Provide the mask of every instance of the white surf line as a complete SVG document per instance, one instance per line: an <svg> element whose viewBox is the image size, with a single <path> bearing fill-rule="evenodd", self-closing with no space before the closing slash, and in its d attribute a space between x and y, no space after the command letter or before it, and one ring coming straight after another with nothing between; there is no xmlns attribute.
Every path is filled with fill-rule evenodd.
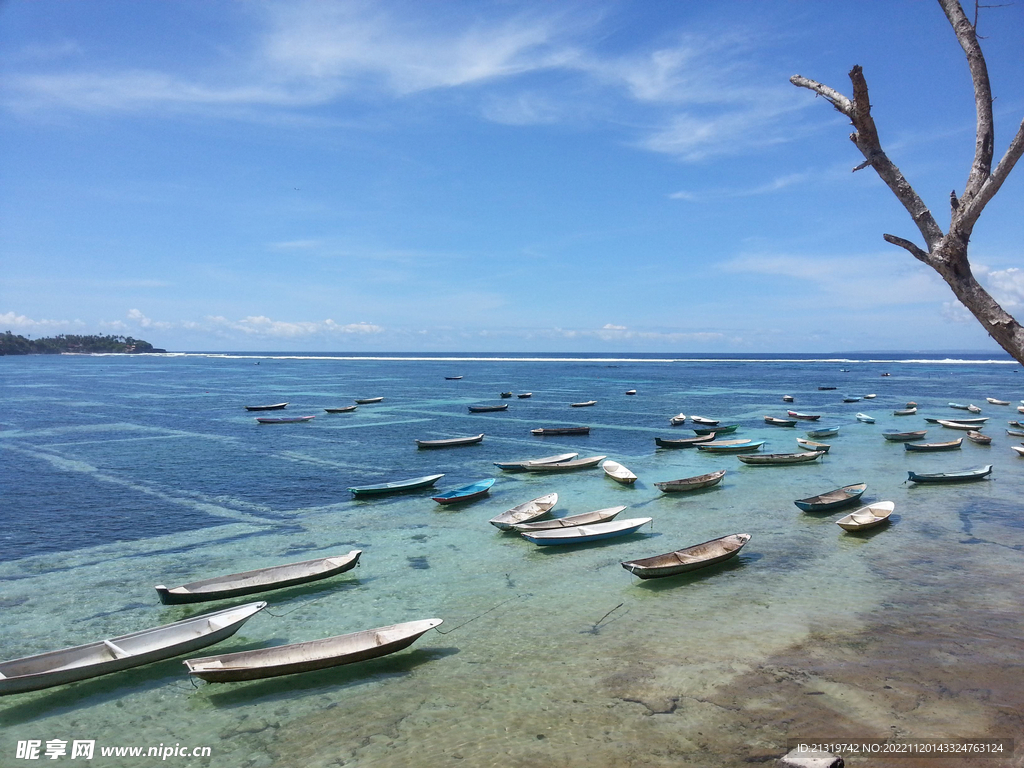
<svg viewBox="0 0 1024 768"><path fill-rule="evenodd" d="M430 421L433 419L421 418L407 419L366 422L368 423L330 424L330 429L360 429L383 426L418 423Z"/></svg>
<svg viewBox="0 0 1024 768"><path fill-rule="evenodd" d="M55 443L46 443L45 448L54 448L72 446L92 445L125 442L160 440L185 439L190 436L183 434L170 434L168 435L156 435L127 438L119 438L88 440L59 442Z"/></svg>
<svg viewBox="0 0 1024 768"><path fill-rule="evenodd" d="M99 481L121 486L162 500L179 506L188 507L209 515L254 524L280 524L280 518L268 518L246 513L220 504L177 496L137 482L133 482L104 472L92 465L80 460L70 459L53 454L11 446L7 449L33 458L45 460L57 469L69 472L76 472L87 475ZM232 503L237 503L237 507L254 506L243 501L232 499ZM267 507L266 512L272 511Z"/></svg>
<svg viewBox="0 0 1024 768"><path fill-rule="evenodd" d="M139 432L167 436L179 436L210 440L239 445L247 445L237 437L230 436L195 432L157 427L153 427L123 422L110 424L101 424L46 428L33 430L11 430L0 432L0 439L7 438L43 437L96 432L100 433L109 432Z"/></svg>
<svg viewBox="0 0 1024 768"><path fill-rule="evenodd" d="M362 471L368 471L372 469L367 466L336 461L311 456L294 451L286 451L274 454L274 458L278 458L298 463L302 463L326 467L334 469L350 469ZM372 467L373 471L380 471L376 467Z"/></svg>

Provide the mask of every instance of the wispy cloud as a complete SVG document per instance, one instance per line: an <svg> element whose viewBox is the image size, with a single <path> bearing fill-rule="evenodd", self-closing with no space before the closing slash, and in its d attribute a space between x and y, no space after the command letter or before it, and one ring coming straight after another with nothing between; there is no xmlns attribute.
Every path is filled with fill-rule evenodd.
<svg viewBox="0 0 1024 768"><path fill-rule="evenodd" d="M339 324L330 319L319 321L278 321L265 316L250 316L234 321L221 316L210 316L204 319L215 329L237 331L249 336L283 339L294 339L322 335L365 335L382 333L385 328L371 323L363 322Z"/></svg>
<svg viewBox="0 0 1024 768"><path fill-rule="evenodd" d="M0 314L0 328L21 334L42 332L49 333L62 333L82 330L86 324L80 319L70 320L34 319L10 311Z"/></svg>

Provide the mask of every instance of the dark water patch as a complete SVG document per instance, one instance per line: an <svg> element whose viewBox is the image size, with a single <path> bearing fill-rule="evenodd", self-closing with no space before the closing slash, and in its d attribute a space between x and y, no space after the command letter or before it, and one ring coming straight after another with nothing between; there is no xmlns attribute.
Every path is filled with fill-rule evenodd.
<svg viewBox="0 0 1024 768"><path fill-rule="evenodd" d="M431 537L425 534L415 534L408 538L413 541L422 543L430 539Z"/></svg>
<svg viewBox="0 0 1024 768"><path fill-rule="evenodd" d="M0 608L9 608L18 606L28 602L29 598L27 597L7 597L0 595Z"/></svg>
<svg viewBox="0 0 1024 768"><path fill-rule="evenodd" d="M425 556L408 556L407 559L410 567L414 569L425 570L430 568L427 557Z"/></svg>
<svg viewBox="0 0 1024 768"><path fill-rule="evenodd" d="M153 608L153 604L134 602L123 605L111 610L99 612L82 618L81 622L88 622L96 619L103 618L108 616L117 615L131 611L144 610L148 611Z"/></svg>

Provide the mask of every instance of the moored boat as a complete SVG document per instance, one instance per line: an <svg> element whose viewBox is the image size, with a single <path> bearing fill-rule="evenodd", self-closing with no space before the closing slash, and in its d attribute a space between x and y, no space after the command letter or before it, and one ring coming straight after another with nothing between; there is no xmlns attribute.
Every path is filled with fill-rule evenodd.
<svg viewBox="0 0 1024 768"><path fill-rule="evenodd" d="M580 402L570 404L570 407L578 408L581 407L588 407L596 405L597 401L595 400L588 401Z"/></svg>
<svg viewBox="0 0 1024 768"><path fill-rule="evenodd" d="M716 426L720 424L720 420L717 420L699 416L691 416L691 422L704 426Z"/></svg>
<svg viewBox="0 0 1024 768"><path fill-rule="evenodd" d="M691 438L673 439L659 438L655 438L656 446L666 448L688 448L693 447L698 444L710 442L715 439L715 434L699 436Z"/></svg>
<svg viewBox="0 0 1024 768"><path fill-rule="evenodd" d="M583 435L589 434L590 429L589 425L584 427L553 427L532 429L530 433L536 436Z"/></svg>
<svg viewBox="0 0 1024 768"><path fill-rule="evenodd" d="M726 473L726 469L718 471L681 479L653 483L657 488L665 493L684 492L706 488L714 486L721 482Z"/></svg>
<svg viewBox="0 0 1024 768"><path fill-rule="evenodd" d="M967 431L976 430L979 426L954 420L938 420L937 423L945 428Z"/></svg>
<svg viewBox="0 0 1024 768"><path fill-rule="evenodd" d="M968 411L976 414L981 412L981 408L975 405L971 404L970 403L967 407Z"/></svg>
<svg viewBox="0 0 1024 768"><path fill-rule="evenodd" d="M508 410L508 403L503 404L489 405L468 405L468 412L474 413L504 411Z"/></svg>
<svg viewBox="0 0 1024 768"><path fill-rule="evenodd" d="M324 557L306 561L273 566L196 581L172 588L160 584L155 587L161 602L166 605L186 604L231 598L303 584L328 578L350 570L357 566L362 550L352 550L348 554L334 557Z"/></svg>
<svg viewBox="0 0 1024 768"><path fill-rule="evenodd" d="M952 421L961 424L981 425L988 421L990 417L970 417L950 419L941 419L925 417L925 421L929 423L939 423L943 421Z"/></svg>
<svg viewBox="0 0 1024 768"><path fill-rule="evenodd" d="M531 542L538 545L564 545L586 543L635 533L643 526L652 522L653 518L649 517L641 517L573 527L527 532L521 532L522 537Z"/></svg>
<svg viewBox="0 0 1024 768"><path fill-rule="evenodd" d="M967 438L976 444L987 445L991 443L992 438L977 431L973 430L967 432Z"/></svg>
<svg viewBox="0 0 1024 768"><path fill-rule="evenodd" d="M871 393L873 394L867 394L863 395L863 399L872 399L876 398L876 394Z"/></svg>
<svg viewBox="0 0 1024 768"><path fill-rule="evenodd" d="M513 524L512 528L518 532L526 532L566 528L606 522L612 520L627 507L623 505L565 517L535 522Z"/></svg>
<svg viewBox="0 0 1024 768"><path fill-rule="evenodd" d="M262 601L204 614L169 624L95 642L17 659L0 663L0 696L42 689L99 676L179 656L219 642L231 636L251 617L266 607L267 603Z"/></svg>
<svg viewBox="0 0 1024 768"><path fill-rule="evenodd" d="M735 557L750 539L750 534L742 533L722 537L664 554L621 563L622 567L631 573L643 579L666 577L700 569Z"/></svg>
<svg viewBox="0 0 1024 768"><path fill-rule="evenodd" d="M908 472L909 480L916 483L935 483L966 482L984 479L992 473L992 465L987 465L979 468L937 473L917 473L912 471Z"/></svg>
<svg viewBox="0 0 1024 768"><path fill-rule="evenodd" d="M782 427L795 427L797 421L793 419L783 419L767 415L763 417L766 424Z"/></svg>
<svg viewBox="0 0 1024 768"><path fill-rule="evenodd" d="M495 482L495 478L490 478L448 491L431 498L436 502L443 505L461 503L478 499L486 495Z"/></svg>
<svg viewBox="0 0 1024 768"><path fill-rule="evenodd" d="M267 405L244 406L247 411L267 411L284 409L290 403L286 402Z"/></svg>
<svg viewBox="0 0 1024 768"><path fill-rule="evenodd" d="M857 402L861 400L860 396L845 395L842 399L844 403L848 403Z"/></svg>
<svg viewBox="0 0 1024 768"><path fill-rule="evenodd" d="M406 648L428 631L440 625L442 621L439 617L383 627L305 642L208 657L189 659L184 662L191 676L218 683L252 680L324 669L380 657Z"/></svg>
<svg viewBox="0 0 1024 768"><path fill-rule="evenodd" d="M917 440L925 436L927 430L901 432L892 430L887 430L882 433L883 438L888 441L901 442L912 441Z"/></svg>
<svg viewBox="0 0 1024 768"><path fill-rule="evenodd" d="M557 502L558 498L557 493L550 493L516 506L490 519L489 523L502 530L512 530L514 525L533 521L547 514Z"/></svg>
<svg viewBox="0 0 1024 768"><path fill-rule="evenodd" d="M356 399L355 402L357 404L370 404L382 402L384 398L383 396L379 396L375 397Z"/></svg>
<svg viewBox="0 0 1024 768"><path fill-rule="evenodd" d="M841 428L837 426L831 426L829 427L821 427L814 429L805 431L805 433L808 437L815 438L829 437L837 435Z"/></svg>
<svg viewBox="0 0 1024 768"><path fill-rule="evenodd" d="M331 408L325 408L324 410L328 413L342 413L351 412L356 410L358 406L354 405L346 406Z"/></svg>
<svg viewBox="0 0 1024 768"><path fill-rule="evenodd" d="M790 395L785 395L781 398L783 402L794 402L794 397Z"/></svg>
<svg viewBox="0 0 1024 768"><path fill-rule="evenodd" d="M482 433L474 436L434 440L416 440L417 448L424 449L445 448L462 446L480 443L484 439L484 434Z"/></svg>
<svg viewBox="0 0 1024 768"><path fill-rule="evenodd" d="M894 501L882 501L863 507L836 521L837 525L847 531L856 531L863 530L877 526L888 521L894 509Z"/></svg>
<svg viewBox="0 0 1024 768"><path fill-rule="evenodd" d="M764 445L765 441L753 441L749 439L739 440L714 441L697 445L698 450L713 453L741 453L747 451L754 451L758 450Z"/></svg>
<svg viewBox="0 0 1024 768"><path fill-rule="evenodd" d="M444 376L445 380L460 380L464 377L461 375L457 376Z"/></svg>
<svg viewBox="0 0 1024 768"><path fill-rule="evenodd" d="M347 490L357 496L382 495L418 489L432 486L439 478L445 477L443 473L404 480L366 486L350 487Z"/></svg>
<svg viewBox="0 0 1024 768"><path fill-rule="evenodd" d="M809 451L823 451L827 453L831 448L830 444L823 443L802 438L796 438L796 442L801 449Z"/></svg>
<svg viewBox="0 0 1024 768"><path fill-rule="evenodd" d="M950 408L962 410L968 410L970 405L950 402L947 404Z"/></svg>
<svg viewBox="0 0 1024 768"><path fill-rule="evenodd" d="M790 410L786 413L792 418L800 420L817 420L821 418L821 414L808 414L794 411Z"/></svg>
<svg viewBox="0 0 1024 768"><path fill-rule="evenodd" d="M1008 421L1009 426L1015 428L1024 429L1024 422L1013 420L1015 421Z"/></svg>
<svg viewBox="0 0 1024 768"><path fill-rule="evenodd" d="M864 413L856 413L856 419L861 422L866 423L875 423L875 418L868 415Z"/></svg>
<svg viewBox="0 0 1024 768"><path fill-rule="evenodd" d="M637 391L638 390L632 389L625 392L626 395L636 395Z"/></svg>
<svg viewBox="0 0 1024 768"><path fill-rule="evenodd" d="M935 443L918 443L908 442L904 443L905 450L913 452L922 452L939 451L960 449L963 438L952 441Z"/></svg>
<svg viewBox="0 0 1024 768"><path fill-rule="evenodd" d="M893 416L909 416L916 415L917 411L917 407L909 407L911 408L897 409L893 411Z"/></svg>
<svg viewBox="0 0 1024 768"><path fill-rule="evenodd" d="M557 455L533 459L520 460L508 462L493 462L494 465L505 471L525 471L527 464L534 464L555 463L568 461L576 458L579 453L565 453Z"/></svg>
<svg viewBox="0 0 1024 768"><path fill-rule="evenodd" d="M533 393L531 392L527 392L525 393L521 393L517 395L517 398L522 399L526 399L531 398Z"/></svg>
<svg viewBox="0 0 1024 768"><path fill-rule="evenodd" d="M506 399L510 398L513 396L513 392L511 391L500 392L500 397Z"/></svg>
<svg viewBox="0 0 1024 768"><path fill-rule="evenodd" d="M1020 437L1024 437L1024 431L1018 430L1007 429L1005 433L1009 436Z"/></svg>
<svg viewBox="0 0 1024 768"><path fill-rule="evenodd" d="M304 423L312 420L316 417L312 415L306 415L308 416L290 417L256 417L256 421L260 424L276 424L299 423Z"/></svg>
<svg viewBox="0 0 1024 768"><path fill-rule="evenodd" d="M762 454L742 455L736 456L740 461L746 464L753 465L784 465L800 463L806 463L817 459L825 455L825 451L816 451L812 452L779 454Z"/></svg>
<svg viewBox="0 0 1024 768"><path fill-rule="evenodd" d="M602 468L607 476L619 483L628 485L633 484L637 479L637 475L619 463L612 460L607 460L602 464Z"/></svg>
<svg viewBox="0 0 1024 768"><path fill-rule="evenodd" d="M1018 446L1010 446L1012 451L1016 452L1019 457L1024 457L1024 447Z"/></svg>
<svg viewBox="0 0 1024 768"><path fill-rule="evenodd" d="M820 391L828 391L835 390L838 388L834 386L819 386L816 388Z"/></svg>
<svg viewBox="0 0 1024 768"><path fill-rule="evenodd" d="M670 418L670 424L674 426L683 425L686 421L686 414L680 413Z"/></svg>
<svg viewBox="0 0 1024 768"><path fill-rule="evenodd" d="M990 404L1007 406L1010 405L1010 402L988 397L986 400Z"/></svg>
<svg viewBox="0 0 1024 768"><path fill-rule="evenodd" d="M818 495L793 501L797 507L806 512L819 512L832 510L855 502L860 499L867 487L866 483L859 483L846 486Z"/></svg>
<svg viewBox="0 0 1024 768"><path fill-rule="evenodd" d="M721 434L725 434L734 432L738 429L739 425L725 425L723 426L711 426L697 427L693 428L694 433L698 435Z"/></svg>
<svg viewBox="0 0 1024 768"><path fill-rule="evenodd" d="M560 462L540 463L527 462L524 466L525 470L531 472L553 472L570 471L591 468L596 466L607 457L602 455Z"/></svg>

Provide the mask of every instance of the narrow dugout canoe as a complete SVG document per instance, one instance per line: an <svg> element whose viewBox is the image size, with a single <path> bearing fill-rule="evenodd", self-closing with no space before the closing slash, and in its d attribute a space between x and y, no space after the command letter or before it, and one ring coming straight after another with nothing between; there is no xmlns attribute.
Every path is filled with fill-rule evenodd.
<svg viewBox="0 0 1024 768"><path fill-rule="evenodd" d="M356 404L370 404L382 402L384 398L383 396L379 396L375 397L358 399L354 400Z"/></svg>
<svg viewBox="0 0 1024 768"><path fill-rule="evenodd" d="M692 477L668 481L654 483L655 486L664 493L685 492L715 486L722 480L726 473L726 469L704 474Z"/></svg>
<svg viewBox="0 0 1024 768"><path fill-rule="evenodd" d="M666 448L689 448L701 443L707 443L715 440L715 434L700 436L691 438L673 439L659 438L655 438L656 446Z"/></svg>
<svg viewBox="0 0 1024 768"><path fill-rule="evenodd" d="M814 451L814 452L780 454L762 454L742 455L736 456L740 461L746 464L753 465L785 465L811 462L823 456L827 452L821 451Z"/></svg>
<svg viewBox="0 0 1024 768"><path fill-rule="evenodd" d="M533 472L553 472L570 471L591 468L597 465L607 457L602 455L568 461L539 464L528 462L525 466L526 471Z"/></svg>
<svg viewBox="0 0 1024 768"><path fill-rule="evenodd" d="M786 412L790 417L795 419L812 421L813 420L817 420L821 418L821 414L808 414L790 410Z"/></svg>
<svg viewBox="0 0 1024 768"><path fill-rule="evenodd" d="M908 442L904 444L905 450L913 452L923 452L953 450L960 449L963 438L957 440L937 443L916 443Z"/></svg>
<svg viewBox="0 0 1024 768"><path fill-rule="evenodd" d="M821 494L803 499L793 501L797 507L806 512L819 512L832 510L855 502L860 499L866 489L866 483L859 483L846 486Z"/></svg>
<svg viewBox="0 0 1024 768"><path fill-rule="evenodd" d="M740 533L715 539L665 554L621 563L622 567L631 573L643 579L662 578L700 569L735 557L751 538L750 534Z"/></svg>
<svg viewBox="0 0 1024 768"><path fill-rule="evenodd" d="M528 464L535 464L558 463L568 461L576 458L579 453L565 453L536 459L512 461L508 462L493 462L494 465L505 471L525 471Z"/></svg>
<svg viewBox="0 0 1024 768"><path fill-rule="evenodd" d="M560 427L538 428L530 430L532 435L539 436L579 435L588 435L591 427L587 426L585 427Z"/></svg>
<svg viewBox="0 0 1024 768"><path fill-rule="evenodd" d="M358 406L354 405L339 407L329 408L324 408L325 412L330 413L342 413L351 412L356 410Z"/></svg>
<svg viewBox="0 0 1024 768"><path fill-rule="evenodd" d="M642 526L652 522L653 518L649 517L642 517L564 528L520 533L522 537L535 544L543 546L579 544L632 534L639 530Z"/></svg>
<svg viewBox="0 0 1024 768"><path fill-rule="evenodd" d="M823 451L827 453L830 449L832 445L801 438L796 438L796 442L801 449L809 451Z"/></svg>
<svg viewBox="0 0 1024 768"><path fill-rule="evenodd" d="M494 412L499 411L507 411L509 406L507 404L493 405L468 405L468 411L472 413Z"/></svg>
<svg viewBox="0 0 1024 768"><path fill-rule="evenodd" d="M439 479L445 476L441 473L405 480L364 486L350 487L347 490L357 496L380 495L395 493L432 486Z"/></svg>
<svg viewBox="0 0 1024 768"><path fill-rule="evenodd" d="M256 417L256 421L260 424L277 424L298 423L302 423L310 421L316 418L312 415L307 416L293 417Z"/></svg>
<svg viewBox="0 0 1024 768"><path fill-rule="evenodd" d="M767 415L764 415L764 420L767 424L780 427L795 427L797 421L793 419L783 419Z"/></svg>
<svg viewBox="0 0 1024 768"><path fill-rule="evenodd" d="M715 441L697 445L698 450L706 452L717 453L741 453L745 451L759 450L766 441L753 441L748 439L746 440L737 440Z"/></svg>
<svg viewBox="0 0 1024 768"><path fill-rule="evenodd" d="M456 438L433 440L416 440L417 447L421 449L431 449L463 446L480 443L483 439L485 435L482 433L474 436Z"/></svg>
<svg viewBox="0 0 1024 768"><path fill-rule="evenodd" d="M917 473L912 471L908 471L908 480L917 483L935 483L968 482L984 479L992 473L992 465L987 465L979 468L939 473Z"/></svg>
<svg viewBox="0 0 1024 768"><path fill-rule="evenodd" d="M284 409L290 403L286 402L281 403L266 405L244 406L247 411L264 411Z"/></svg>
<svg viewBox="0 0 1024 768"><path fill-rule="evenodd" d="M558 499L557 493L550 493L514 507L489 520L490 523L501 530L512 530L516 524L527 523L546 515L555 505Z"/></svg>
<svg viewBox="0 0 1024 768"><path fill-rule="evenodd" d="M443 505L461 503L475 500L482 497L487 494L495 482L495 478L489 478L448 491L431 498L436 502Z"/></svg>
<svg viewBox="0 0 1024 768"><path fill-rule="evenodd" d="M900 432L891 430L887 430L882 433L883 438L888 441L900 442L917 440L925 436L927 430Z"/></svg>
<svg viewBox="0 0 1024 768"><path fill-rule="evenodd" d="M576 527L582 525L589 525L611 521L627 507L623 505L564 517L547 520L514 524L512 528L518 532L526 532L548 530L563 528Z"/></svg>

